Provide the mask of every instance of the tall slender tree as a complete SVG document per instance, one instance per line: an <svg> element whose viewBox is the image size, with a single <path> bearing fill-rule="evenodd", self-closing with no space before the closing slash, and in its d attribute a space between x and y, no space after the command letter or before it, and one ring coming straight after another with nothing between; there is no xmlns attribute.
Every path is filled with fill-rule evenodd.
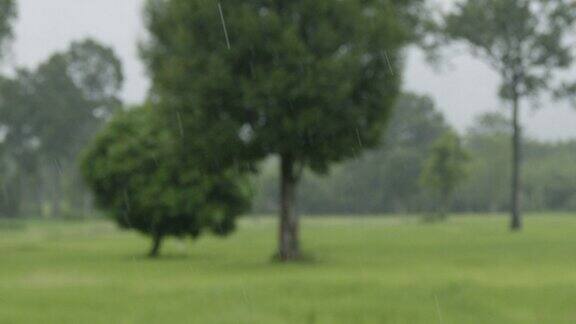
<svg viewBox="0 0 576 324"><path fill-rule="evenodd" d="M499 95L511 107L513 132L512 145L511 214L510 230L520 230L522 226L521 209L521 175L522 155L521 113L524 102L528 99L537 97L555 86L555 74L570 66L574 59L574 46L569 43L574 34L574 25L576 17L576 7L572 0L463 0L457 2L453 11L445 15L441 29L449 39L467 44L472 54L485 62L499 74L502 80Z"/></svg>
<svg viewBox="0 0 576 324"><path fill-rule="evenodd" d="M82 188L73 175L77 172L76 157L80 151L94 135L108 115L120 106L119 93L123 79L121 64L113 50L90 39L72 43L67 51L55 53L33 70L19 69L12 78L0 78L0 125L4 130L2 145L2 152L5 158L13 162L18 168L6 168L5 182L10 179L11 194L6 197L17 196L18 191L30 194L38 190L38 196L46 197L50 191L54 214L59 214L59 207L64 198L64 192L68 192L67 197L76 196L82 190L64 190L68 187ZM27 178L35 184L22 185L22 180ZM5 197L0 196L0 201Z"/></svg>
<svg viewBox="0 0 576 324"><path fill-rule="evenodd" d="M322 173L327 172L331 163L357 156L363 149L373 147L378 143L399 89L401 74L401 49L411 37L403 19L410 15L414 0L350 1L316 0L250 0L214 2L197 0L149 0L146 12L146 24L150 34L142 52L153 80L154 94L168 117L174 119L175 130L191 141L192 134L202 134L201 139L206 142L206 155L218 164L242 161L256 162L269 155L279 156L281 181L278 257L284 261L298 259L301 255L299 240L299 220L295 210L295 190L303 168Z"/></svg>

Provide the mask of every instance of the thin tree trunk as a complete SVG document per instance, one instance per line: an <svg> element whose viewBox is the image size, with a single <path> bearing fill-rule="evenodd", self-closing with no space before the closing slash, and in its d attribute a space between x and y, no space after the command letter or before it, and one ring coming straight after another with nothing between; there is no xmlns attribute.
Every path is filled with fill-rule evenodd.
<svg viewBox="0 0 576 324"><path fill-rule="evenodd" d="M521 150L521 139L520 114L520 105L518 96L516 94L513 99L513 127L512 150L512 163L511 204L511 218L510 229L513 231L517 231L522 228L521 209L521 165L522 161Z"/></svg>
<svg viewBox="0 0 576 324"><path fill-rule="evenodd" d="M295 192L297 182L297 178L295 174L294 161L293 157L289 155L281 155L281 180L280 189L281 193L280 202L281 206L279 228L279 245L278 258L282 261L289 261L298 259L300 257L299 238L299 224L298 217L294 210Z"/></svg>
<svg viewBox="0 0 576 324"><path fill-rule="evenodd" d="M148 255L152 258L155 258L159 256L159 254L162 242L163 237L161 234L157 233L155 233L152 238L153 239L153 243L150 251Z"/></svg>

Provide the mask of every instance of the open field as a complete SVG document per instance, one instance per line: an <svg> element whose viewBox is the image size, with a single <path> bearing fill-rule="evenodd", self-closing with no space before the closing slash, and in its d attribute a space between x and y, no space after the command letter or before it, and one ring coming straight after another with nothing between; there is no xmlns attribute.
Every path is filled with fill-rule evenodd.
<svg viewBox="0 0 576 324"><path fill-rule="evenodd" d="M511 234L506 230L507 219L503 217L459 217L444 224L426 225L402 218L308 219L304 221L303 242L314 261L289 265L270 263L275 241L275 223L268 219L245 219L237 233L224 241L207 237L197 242L171 240L165 246L163 259L149 260L142 256L148 248L148 241L137 234L117 231L109 222L59 223L32 221L16 223L0 222L0 323L353 323L576 323L576 215L539 215L527 218L525 233Z"/></svg>

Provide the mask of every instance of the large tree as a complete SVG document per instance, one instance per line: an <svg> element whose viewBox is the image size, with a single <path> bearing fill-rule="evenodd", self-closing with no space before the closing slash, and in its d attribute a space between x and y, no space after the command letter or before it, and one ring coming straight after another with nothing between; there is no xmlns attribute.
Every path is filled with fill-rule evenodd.
<svg viewBox="0 0 576 324"><path fill-rule="evenodd" d="M569 43L572 39L576 14L576 7L571 0L463 0L457 2L453 11L446 15L442 26L445 35L450 39L468 44L473 54L488 64L500 75L502 82L499 95L511 107L513 131L512 149L513 153L512 163L513 167L511 187L511 230L518 230L522 228L521 215L521 166L522 162L521 133L521 124L520 120L522 105L527 99L536 97L553 86L555 74L569 67L574 58L574 47Z"/></svg>
<svg viewBox="0 0 576 324"><path fill-rule="evenodd" d="M38 136L41 140L43 154L51 158L69 160L73 160L81 149L95 133L100 124L120 106L119 94L123 81L121 62L112 49L92 40L86 40L72 43L67 51L53 54L47 61L39 66L32 75L33 89L33 123Z"/></svg>
<svg viewBox="0 0 576 324"><path fill-rule="evenodd" d="M146 12L146 24L150 34L143 48L143 56L153 79L154 98L158 98L167 117L174 119L175 130L188 138L202 133L207 155L217 164L259 161L268 155L277 155L280 161L280 211L278 256L280 260L292 260L301 257L299 241L299 223L294 204L296 186L304 167L319 173L327 172L331 163L358 156L363 149L373 147L378 143L399 89L401 73L401 49L411 37L403 19L408 17L414 1L396 0L370 1L296 0L292 1L262 0L224 1L220 3L197 0L149 0Z"/></svg>

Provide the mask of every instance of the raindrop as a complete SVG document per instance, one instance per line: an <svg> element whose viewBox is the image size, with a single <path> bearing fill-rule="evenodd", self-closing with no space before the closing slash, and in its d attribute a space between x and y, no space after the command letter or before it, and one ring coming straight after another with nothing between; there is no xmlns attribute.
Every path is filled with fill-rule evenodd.
<svg viewBox="0 0 576 324"><path fill-rule="evenodd" d="M63 174L62 166L61 165L59 161L60 160L54 159L53 161L59 175L62 176Z"/></svg>
<svg viewBox="0 0 576 324"><path fill-rule="evenodd" d="M356 135L358 142L359 146L362 147L363 147L363 145L360 135L358 128L356 128L355 131L356 131Z"/></svg>
<svg viewBox="0 0 576 324"><path fill-rule="evenodd" d="M226 41L227 47L229 49L231 48L229 38L227 29L223 13L222 7L220 2L218 2L218 7L222 25Z"/></svg>
<svg viewBox="0 0 576 324"><path fill-rule="evenodd" d="M387 51L384 51L384 56L386 60L389 70L392 75L394 75L394 73L391 62L387 53Z"/></svg>

